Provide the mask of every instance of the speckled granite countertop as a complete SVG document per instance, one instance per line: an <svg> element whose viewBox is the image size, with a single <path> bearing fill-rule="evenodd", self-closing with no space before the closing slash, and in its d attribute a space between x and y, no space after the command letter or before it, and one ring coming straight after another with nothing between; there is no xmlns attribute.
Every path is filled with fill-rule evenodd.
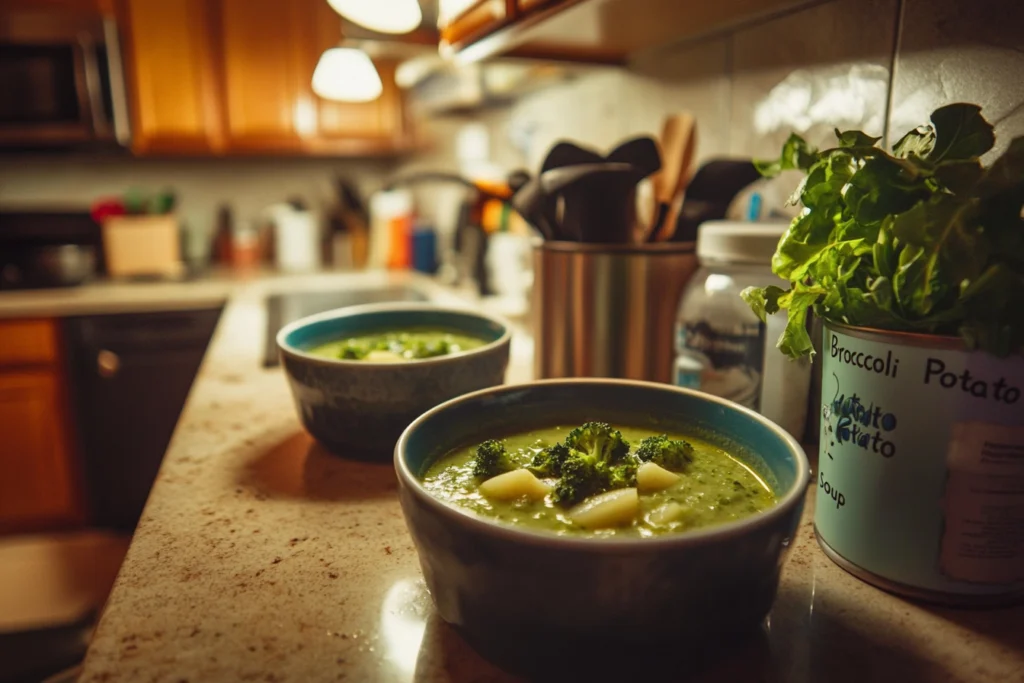
<svg viewBox="0 0 1024 683"><path fill-rule="evenodd" d="M511 681L519 679L482 658L434 614L400 511L392 465L343 460L325 453L299 426L281 370L264 370L260 363L264 329L263 297L269 290L341 287L343 279L318 277L235 282L224 292L230 297L87 657L81 681ZM860 582L830 562L818 549L806 514L783 575L779 596L764 634L689 680L710 681L1024 681L1024 607L972 612L907 603ZM529 339L515 339L509 381L530 379Z"/></svg>
<svg viewBox="0 0 1024 683"><path fill-rule="evenodd" d="M47 289L0 291L0 319L20 317L57 317L61 316L154 311L214 307L221 305L229 298L233 290L257 279L265 279L256 275L242 276L224 272L192 281L159 281L137 282L99 281L74 287Z"/></svg>

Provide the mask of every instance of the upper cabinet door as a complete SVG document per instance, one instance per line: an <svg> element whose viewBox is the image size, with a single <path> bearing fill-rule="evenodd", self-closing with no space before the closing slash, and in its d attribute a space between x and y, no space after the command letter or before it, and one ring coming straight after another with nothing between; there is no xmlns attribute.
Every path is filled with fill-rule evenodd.
<svg viewBox="0 0 1024 683"><path fill-rule="evenodd" d="M379 98L371 102L357 103L330 101L312 95L317 104L317 140L310 145L319 151L341 153L370 153L401 147L406 144L406 129L402 94L395 82L395 65L394 61L377 60L375 64L382 81L383 91ZM305 72L310 75L324 50L337 46L342 38L340 18L324 0L312 0L311 13L313 40L308 52L309 64ZM304 87L312 88L308 77Z"/></svg>
<svg viewBox="0 0 1024 683"><path fill-rule="evenodd" d="M317 0L219 0L220 13L217 29L221 52L226 127L229 150L247 152L293 151L301 148L303 138L314 138L317 128L316 106L309 84L312 73L309 58L313 27L310 11Z"/></svg>
<svg viewBox="0 0 1024 683"><path fill-rule="evenodd" d="M49 10L98 12L104 15L114 16L115 12L115 0L5 0L0 3L5 10L14 9Z"/></svg>
<svg viewBox="0 0 1024 683"><path fill-rule="evenodd" d="M218 152L222 145L220 122L218 88L212 52L209 3L204 0L123 0L120 9L128 86L132 102L132 148L138 154L205 154Z"/></svg>
<svg viewBox="0 0 1024 683"><path fill-rule="evenodd" d="M378 63L383 85L383 96L370 103L344 103L323 101L312 92L312 75L321 53L341 41L341 19L323 0L121 0L130 88L133 102L133 149L140 154L188 153L198 155L221 154L295 154L356 155L389 154L409 147L402 95L394 83L394 63Z"/></svg>
<svg viewBox="0 0 1024 683"><path fill-rule="evenodd" d="M391 62L378 60L375 64L382 80L383 92L377 100L364 103L337 102L319 99L320 135L325 138L352 137L399 141L402 137L404 128L402 96L394 80L395 64Z"/></svg>

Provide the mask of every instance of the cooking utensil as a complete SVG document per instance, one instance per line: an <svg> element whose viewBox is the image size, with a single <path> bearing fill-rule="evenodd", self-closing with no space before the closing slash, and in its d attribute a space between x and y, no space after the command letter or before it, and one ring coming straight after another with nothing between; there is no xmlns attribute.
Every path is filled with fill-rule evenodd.
<svg viewBox="0 0 1024 683"><path fill-rule="evenodd" d="M540 174L559 168L605 162L604 156L595 151L568 141L558 141L550 150L541 165ZM543 213L547 222L558 232L560 223L558 198L554 196L545 196L542 201L543 205Z"/></svg>
<svg viewBox="0 0 1024 683"><path fill-rule="evenodd" d="M510 190L513 194L530 181L531 175L525 170L520 169L514 171L509 174L507 181Z"/></svg>
<svg viewBox="0 0 1024 683"><path fill-rule="evenodd" d="M717 159L708 162L698 169L688 187L685 198L676 222L674 233L669 239L675 242L691 242L696 240L699 225L705 221L725 218L731 203L741 191L761 177L754 165L749 159Z"/></svg>
<svg viewBox="0 0 1024 683"><path fill-rule="evenodd" d="M523 218L537 229L546 240L552 240L563 239L561 233L557 228L557 223L550 222L545 210L545 202L546 198L542 190L540 178L532 178L520 187L511 198L510 202L512 206Z"/></svg>
<svg viewBox="0 0 1024 683"><path fill-rule="evenodd" d="M662 167L662 159L658 144L654 139L648 136L627 140L614 149L607 157L609 161L629 163L639 170L645 178L657 173ZM633 241L643 241L642 236L646 231L645 223L655 225L663 219L663 215L656 212L650 216L646 215L634 223L634 233L638 234Z"/></svg>
<svg viewBox="0 0 1024 683"><path fill-rule="evenodd" d="M675 208L690 179L689 171L696 148L696 122L693 116L688 113L681 113L666 118L662 131L661 142L663 162L661 171L653 178L655 199L658 205L654 215L661 218L651 226L647 241L662 241L670 238L675 228L675 221L679 211Z"/></svg>
<svg viewBox="0 0 1024 683"><path fill-rule="evenodd" d="M607 162L624 163L630 164L646 177L659 171L662 167L662 157L657 142L649 136L645 136L627 140L614 149L607 157Z"/></svg>
<svg viewBox="0 0 1024 683"><path fill-rule="evenodd" d="M549 151L541 167L541 173L557 168L578 165L598 163L605 161L604 157L595 151L568 141L558 141Z"/></svg>
<svg viewBox="0 0 1024 683"><path fill-rule="evenodd" d="M635 191L637 182L646 176L644 172L627 163L604 162L599 164L586 164L549 170L541 175L542 194L549 199L561 196L564 202L564 209L558 232L565 238L586 242L611 243L629 243L632 238L632 231L636 223Z"/></svg>

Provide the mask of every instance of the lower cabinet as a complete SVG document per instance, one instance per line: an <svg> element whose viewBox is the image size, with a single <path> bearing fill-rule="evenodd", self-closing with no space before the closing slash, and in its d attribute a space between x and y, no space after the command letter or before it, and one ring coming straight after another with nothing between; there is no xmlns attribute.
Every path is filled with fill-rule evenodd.
<svg viewBox="0 0 1024 683"><path fill-rule="evenodd" d="M83 522L83 508L72 435L67 413L63 384L57 367L40 366L21 368L0 368L0 533L5 533L75 527Z"/></svg>

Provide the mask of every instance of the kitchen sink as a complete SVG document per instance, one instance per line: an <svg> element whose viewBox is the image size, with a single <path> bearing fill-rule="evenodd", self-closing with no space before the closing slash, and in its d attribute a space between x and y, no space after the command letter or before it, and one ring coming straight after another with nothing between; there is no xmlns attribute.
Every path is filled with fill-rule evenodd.
<svg viewBox="0 0 1024 683"><path fill-rule="evenodd" d="M364 288L345 291L322 291L287 293L268 296L266 301L267 317L267 325L263 363L265 367L273 367L279 364L278 353L275 340L278 331L287 324L303 317L330 310L353 305L392 302L424 302L429 300L427 295L415 288L406 286L390 286L386 287Z"/></svg>

